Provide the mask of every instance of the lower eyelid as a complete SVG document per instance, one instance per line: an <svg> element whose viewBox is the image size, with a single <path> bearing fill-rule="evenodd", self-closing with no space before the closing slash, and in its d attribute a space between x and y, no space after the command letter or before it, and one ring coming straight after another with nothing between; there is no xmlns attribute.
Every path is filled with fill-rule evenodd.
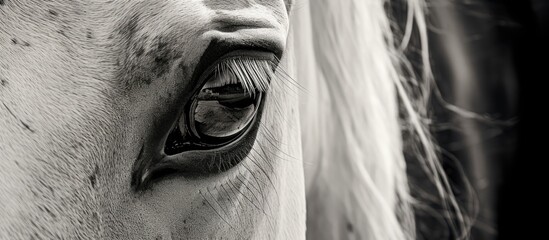
<svg viewBox="0 0 549 240"><path fill-rule="evenodd" d="M255 122L250 130L250 134L246 134L239 142L231 144L215 150L195 150L174 155L166 155L149 169L150 174L142 180L141 189L145 189L158 182L173 177L183 176L188 179L204 177L211 174L219 174L227 171L239 165L248 155L252 151L260 124L260 121Z"/></svg>

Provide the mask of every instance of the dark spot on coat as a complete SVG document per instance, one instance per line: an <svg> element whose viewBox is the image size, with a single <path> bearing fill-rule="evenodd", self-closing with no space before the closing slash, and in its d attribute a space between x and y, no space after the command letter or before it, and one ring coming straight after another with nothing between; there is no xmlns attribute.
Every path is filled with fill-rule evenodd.
<svg viewBox="0 0 549 240"><path fill-rule="evenodd" d="M157 46L156 50L152 53L154 56L154 65L152 66L152 70L155 74L157 78L160 77L166 73L169 69L170 51L167 47L167 42L165 41L160 37L159 37L157 42Z"/></svg>
<svg viewBox="0 0 549 240"><path fill-rule="evenodd" d="M27 47L31 46L28 42L24 41L20 41L15 38L12 38L11 40L12 44L17 45L17 44L21 44L22 46Z"/></svg>
<svg viewBox="0 0 549 240"><path fill-rule="evenodd" d="M141 32L141 17L138 12L130 15L122 22L118 26L114 33L115 37L118 37L123 44L120 49L118 66L120 67L119 77L123 80L121 82L126 89L131 89L135 87L150 85L156 79L161 78L167 74L170 70L174 59L181 58L181 53L171 47L170 43L171 41L168 37L159 35L151 36Z"/></svg>
<svg viewBox="0 0 549 240"><path fill-rule="evenodd" d="M150 85L154 80L162 77L170 71L170 67L173 60L182 57L181 53L175 51L170 47L169 42L162 37L155 37L155 38L150 45L143 45L145 41L143 38L135 38L129 42L123 51L122 57L120 59L121 75L124 79L124 83L128 89L130 89L137 86Z"/></svg>
<svg viewBox="0 0 549 240"><path fill-rule="evenodd" d="M94 212L92 216L96 221L99 221L100 220L99 215L97 212Z"/></svg>
<svg viewBox="0 0 549 240"><path fill-rule="evenodd" d="M48 9L48 13L54 16L58 16L58 13L55 11L50 9L49 11Z"/></svg>
<svg viewBox="0 0 549 240"><path fill-rule="evenodd" d="M71 147L71 148L76 150L77 149L83 147L83 144L81 142L77 141L69 146Z"/></svg>
<svg viewBox="0 0 549 240"><path fill-rule="evenodd" d="M7 80L6 80L2 78L0 78L0 85L5 87L5 85L6 87L8 83Z"/></svg>
<svg viewBox="0 0 549 240"><path fill-rule="evenodd" d="M86 34L86 38L88 39L92 39L92 37L93 39L92 32L88 30Z"/></svg>
<svg viewBox="0 0 549 240"><path fill-rule="evenodd" d="M142 55L144 53L144 49L145 48L141 47L136 51L136 56L138 57Z"/></svg>
<svg viewBox="0 0 549 240"><path fill-rule="evenodd" d="M95 165L95 168L93 172L89 177L90 182L92 187L95 188L97 179L97 175L99 171L99 169L98 165Z"/></svg>
<svg viewBox="0 0 549 240"><path fill-rule="evenodd" d="M120 30L121 35L126 37L127 40L131 40L134 36L137 30L139 16L140 15L136 14L132 16L128 21Z"/></svg>
<svg viewBox="0 0 549 240"><path fill-rule="evenodd" d="M346 228L347 226L347 231L351 233L354 232L354 228L352 223L348 222L347 223Z"/></svg>
<svg viewBox="0 0 549 240"><path fill-rule="evenodd" d="M5 1L4 0L0 0L0 5L4 5L5 3Z"/></svg>
<svg viewBox="0 0 549 240"><path fill-rule="evenodd" d="M4 103L2 103L3 105L10 114L11 115L17 120L21 123L24 128L32 133L35 133L35 130L30 127L27 123L23 121L14 114L8 106Z"/></svg>
<svg viewBox="0 0 549 240"><path fill-rule="evenodd" d="M40 209L45 212L46 212L53 218L57 218L57 215L51 211L48 207L45 206Z"/></svg>

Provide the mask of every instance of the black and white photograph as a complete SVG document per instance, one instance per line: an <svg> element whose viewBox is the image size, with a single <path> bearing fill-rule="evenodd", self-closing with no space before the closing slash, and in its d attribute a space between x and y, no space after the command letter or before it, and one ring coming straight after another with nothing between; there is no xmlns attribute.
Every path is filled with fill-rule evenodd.
<svg viewBox="0 0 549 240"><path fill-rule="evenodd" d="M540 211L546 204L544 183L548 128L546 118L548 70L549 1L543 0L0 0L0 240L99 239L176 240L180 239L267 240L475 240L544 239L533 232L544 229L548 215ZM525 87L536 88L542 93L526 93ZM537 114L525 117L526 106Z"/></svg>

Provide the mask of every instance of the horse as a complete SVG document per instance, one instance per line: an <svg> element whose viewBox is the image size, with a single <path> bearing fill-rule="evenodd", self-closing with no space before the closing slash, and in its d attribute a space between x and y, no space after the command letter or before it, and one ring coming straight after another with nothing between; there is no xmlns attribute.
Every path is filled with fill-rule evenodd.
<svg viewBox="0 0 549 240"><path fill-rule="evenodd" d="M432 179L448 210L456 212L454 227L459 232L464 221L436 155L435 149L423 120L426 101L422 100L430 76L425 34L424 3L419 0L407 0L408 18L404 38L398 42L384 0L296 0L268 0L72 1L0 0L0 193L0 239L390 239L415 239L414 200L406 171L405 146L414 144L418 161ZM413 25L420 32L425 82L406 74L404 51L408 45Z"/></svg>

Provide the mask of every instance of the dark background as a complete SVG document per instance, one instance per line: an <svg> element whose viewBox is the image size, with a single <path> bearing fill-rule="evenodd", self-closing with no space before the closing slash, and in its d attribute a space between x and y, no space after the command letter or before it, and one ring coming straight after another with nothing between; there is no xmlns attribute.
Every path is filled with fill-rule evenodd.
<svg viewBox="0 0 549 240"><path fill-rule="evenodd" d="M471 234L471 239L544 239L535 232L545 232L546 215L542 212L547 198L543 197L549 188L543 185L545 176L549 177L549 173L544 173L544 164L548 159L545 154L549 147L545 144L549 122L545 121L549 94L548 58L549 0L427 0L429 35L430 59L438 90L432 93L430 116L435 139L440 147L440 152L446 170L454 186L454 191L462 205L467 207L471 214L478 213ZM415 197L422 201L430 202L430 206L416 209L419 239L457 239L456 235L449 230L448 221L444 220L441 207L431 197L416 193ZM396 26L403 26L406 14L406 0L393 0L390 7ZM425 192L435 192L417 167L410 163L409 173L417 179L411 188L421 189ZM419 36L415 34L407 54L419 73L422 65L417 47ZM449 104L474 114L455 113ZM404 33L404 29L396 29L397 34Z"/></svg>
<svg viewBox="0 0 549 240"><path fill-rule="evenodd" d="M457 62L455 52L448 51L449 40L445 33L438 31L435 23L430 34L433 69L441 94L447 101L465 109L485 116L487 120L473 119L448 111L434 100L435 125L447 123L458 128L435 129L438 142L448 153L443 155L450 175L459 186L460 180L450 156L454 156L458 160L478 199L478 216L472 231L472 239L540 239L533 232L543 229L544 216L541 212L544 190L533 186L543 182L535 172L547 159L544 154L547 123L534 123L545 118L546 102L547 91L545 82L549 80L546 71L549 67L546 54L549 1L543 0L477 0L473 1L447 1L445 6L437 6L436 2L430 6L432 18L447 24L439 27L455 31L452 37L463 54L464 61L470 64L466 67ZM539 94L526 90L531 88L538 88ZM530 116L525 113L527 108L533 109ZM472 201L462 195L462 202Z"/></svg>

